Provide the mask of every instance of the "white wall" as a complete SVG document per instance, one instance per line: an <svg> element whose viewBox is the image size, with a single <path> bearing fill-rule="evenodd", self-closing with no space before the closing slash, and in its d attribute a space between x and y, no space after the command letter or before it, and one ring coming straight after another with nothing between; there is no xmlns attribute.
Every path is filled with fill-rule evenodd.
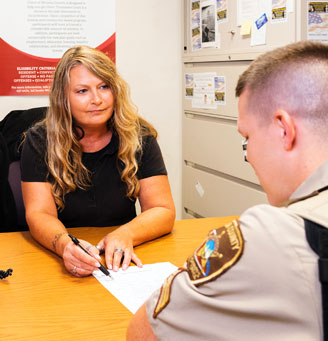
<svg viewBox="0 0 328 341"><path fill-rule="evenodd" d="M152 123L158 131L160 144L168 172L173 196L176 205L177 219L181 219L181 111L182 105L181 101L182 77L181 64L182 47L182 27L181 23L182 11L182 1L172 0L140 0L136 1L130 0L116 0L116 56L118 70L126 81L130 84L132 99L138 107L140 114ZM48 98L44 96L0 96L0 120L11 110L48 105Z"/></svg>
<svg viewBox="0 0 328 341"><path fill-rule="evenodd" d="M182 26L181 21L182 1L172 0L140 0L136 1L126 0L117 0L117 64L119 72L130 85L132 98L138 107L141 115L152 123L158 131L160 144L166 165L177 212L177 218L180 219L182 207L181 202L181 172L182 167L181 156L181 110L182 106L181 99L182 64L181 60L183 48L182 37Z"/></svg>

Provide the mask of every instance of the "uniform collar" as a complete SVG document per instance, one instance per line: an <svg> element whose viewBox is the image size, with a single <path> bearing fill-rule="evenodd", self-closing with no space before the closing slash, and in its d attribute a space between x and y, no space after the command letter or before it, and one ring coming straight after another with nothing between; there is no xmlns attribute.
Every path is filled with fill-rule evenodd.
<svg viewBox="0 0 328 341"><path fill-rule="evenodd" d="M317 194L317 192L324 188L328 186L328 160L327 160L314 172L297 188L291 196L289 200L294 201L300 198L308 197Z"/></svg>

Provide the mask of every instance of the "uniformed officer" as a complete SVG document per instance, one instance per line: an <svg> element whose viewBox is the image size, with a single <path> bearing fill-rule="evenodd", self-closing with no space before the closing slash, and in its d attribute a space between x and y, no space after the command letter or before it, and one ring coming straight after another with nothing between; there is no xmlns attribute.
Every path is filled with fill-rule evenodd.
<svg viewBox="0 0 328 341"><path fill-rule="evenodd" d="M258 205L247 210L238 220L209 232L208 236L188 259L185 265L167 279L160 290L154 293L133 317L127 332L128 340L191 340L323 340L321 289L318 272L318 257L307 241L305 230L305 218L320 224L327 230L328 222L328 145L327 141L328 121L328 45L307 41L292 44L266 53L257 58L240 77L236 89L239 105L238 129L243 138L247 153L247 159L253 167L267 195L270 205Z"/></svg>

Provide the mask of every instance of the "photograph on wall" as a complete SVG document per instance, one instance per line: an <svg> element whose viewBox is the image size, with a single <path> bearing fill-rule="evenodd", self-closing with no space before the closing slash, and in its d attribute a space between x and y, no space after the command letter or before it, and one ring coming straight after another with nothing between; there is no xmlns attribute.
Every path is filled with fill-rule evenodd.
<svg viewBox="0 0 328 341"><path fill-rule="evenodd" d="M193 78L193 74L185 74L185 98L192 99L193 97L194 83Z"/></svg>
<svg viewBox="0 0 328 341"><path fill-rule="evenodd" d="M217 11L217 22L219 23L223 23L228 21L228 19L227 0L218 0L216 1Z"/></svg>
<svg viewBox="0 0 328 341"><path fill-rule="evenodd" d="M191 41L192 51L195 51L201 49L201 41L200 14L200 1L191 0Z"/></svg>
<svg viewBox="0 0 328 341"><path fill-rule="evenodd" d="M225 105L226 103L226 80L225 76L216 76L214 77L215 91L215 103L219 105Z"/></svg>
<svg viewBox="0 0 328 341"><path fill-rule="evenodd" d="M286 22L287 20L287 0L272 0L272 8L271 19L271 23L277 23Z"/></svg>
<svg viewBox="0 0 328 341"><path fill-rule="evenodd" d="M72 47L80 45L87 45L105 52L115 63L115 0L97 0L97 7L93 0L55 0L51 1L29 0L13 0L1 5L6 8L0 11L1 24L0 29L0 50L2 61L0 65L0 71L2 80L0 84L0 96L47 95L49 90L55 68L59 60L66 50Z"/></svg>
<svg viewBox="0 0 328 341"><path fill-rule="evenodd" d="M215 1L203 1L205 2L201 2L201 43L202 48L205 47L216 47L217 45L216 38L217 34L216 15L216 5Z"/></svg>
<svg viewBox="0 0 328 341"><path fill-rule="evenodd" d="M328 43L328 1L318 2L308 1L308 11L307 34L307 39L321 42Z"/></svg>

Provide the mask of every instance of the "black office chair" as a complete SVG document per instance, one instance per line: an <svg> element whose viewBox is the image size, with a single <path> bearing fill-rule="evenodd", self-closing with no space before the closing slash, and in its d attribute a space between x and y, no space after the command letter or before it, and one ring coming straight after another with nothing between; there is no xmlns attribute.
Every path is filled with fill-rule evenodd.
<svg viewBox="0 0 328 341"><path fill-rule="evenodd" d="M0 232L9 232L13 227L17 225L16 207L12 192L8 181L9 165L9 155L7 145L5 139L0 131Z"/></svg>
<svg viewBox="0 0 328 341"><path fill-rule="evenodd" d="M19 160L11 163L9 166L8 180L13 196L15 202L17 222L17 228L24 230L28 230L28 228L25 217L25 209L22 194L21 181L20 162Z"/></svg>
<svg viewBox="0 0 328 341"><path fill-rule="evenodd" d="M26 110L20 110L10 111L0 123L0 232L10 232L28 230L25 218L25 210L23 202L21 189L20 158L20 153L19 146L22 140L22 134L36 122L42 120L45 116L47 107L39 107Z"/></svg>

